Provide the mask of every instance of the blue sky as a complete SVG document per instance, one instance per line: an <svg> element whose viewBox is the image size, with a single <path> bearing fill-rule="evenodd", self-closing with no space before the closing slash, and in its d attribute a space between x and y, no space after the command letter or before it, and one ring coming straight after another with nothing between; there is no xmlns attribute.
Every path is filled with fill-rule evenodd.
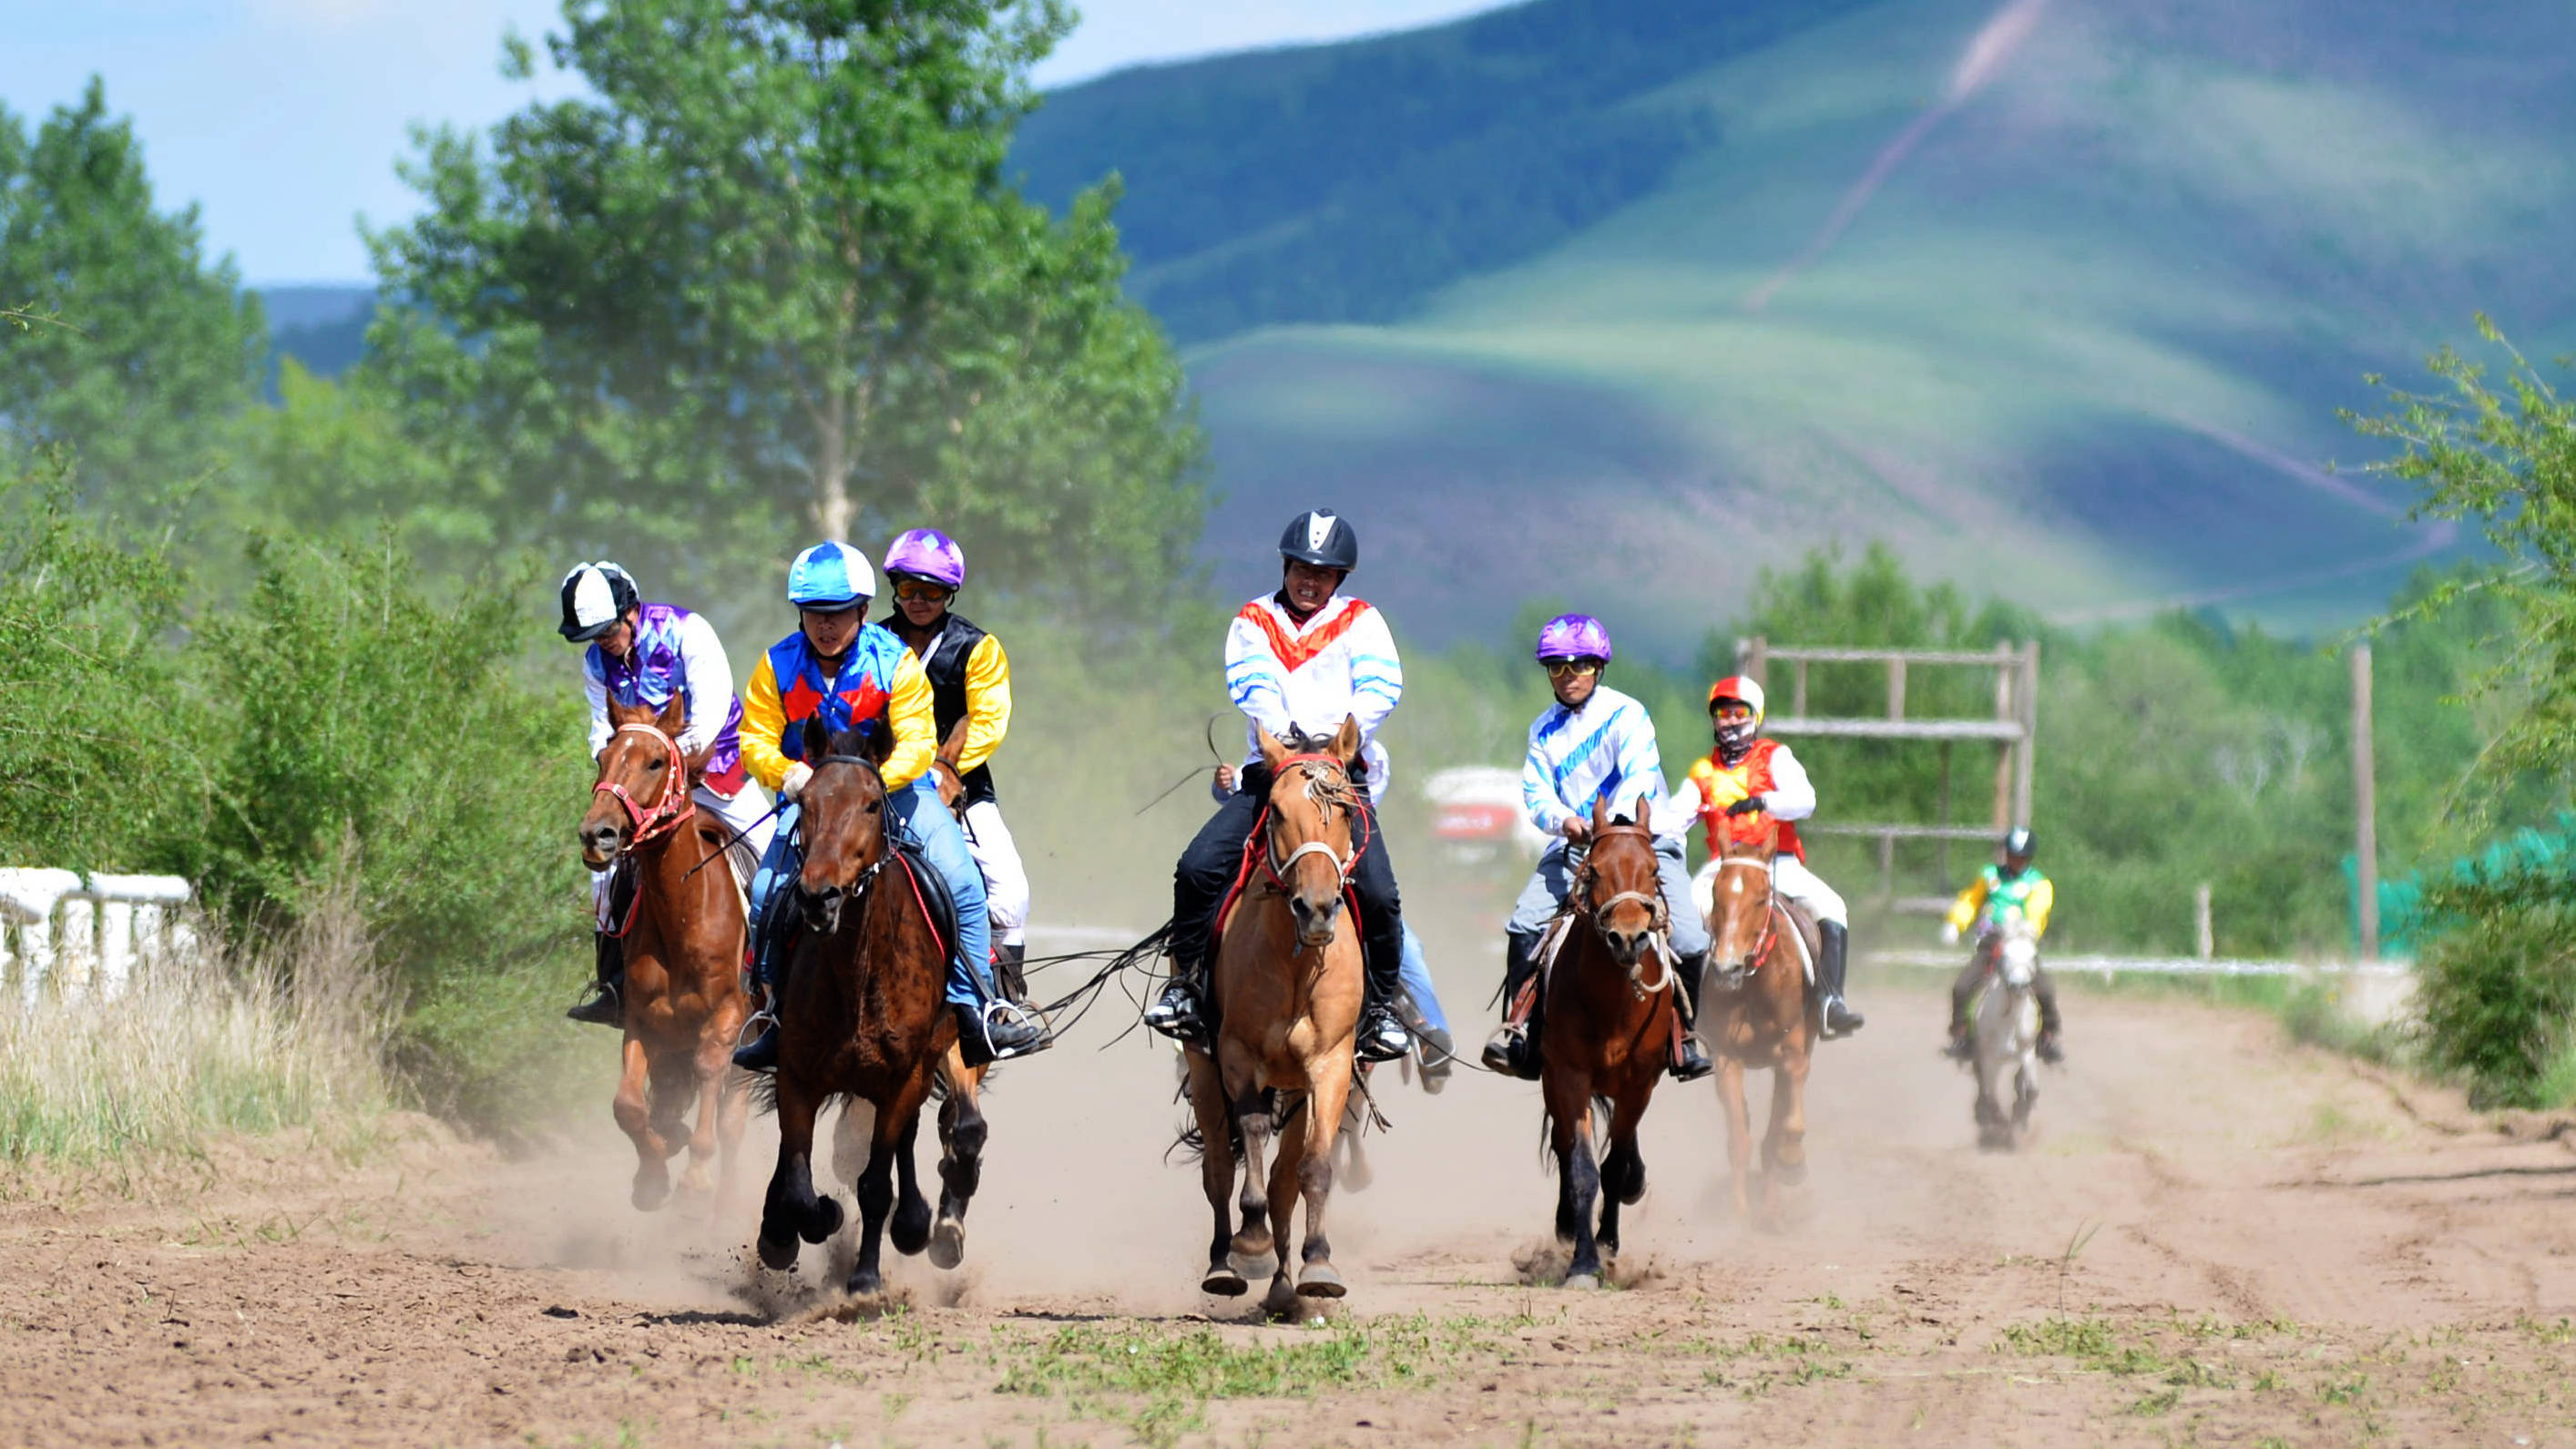
<svg viewBox="0 0 2576 1449"><path fill-rule="evenodd" d="M367 280L369 273L355 218L383 226L410 216L414 200L393 172L414 121L484 125L531 99L570 88L560 77L513 85L497 77L498 40L507 26L540 37L559 13L556 0L0 0L0 104L28 122L75 98L92 73L104 75L110 108L134 118L162 206L198 202L211 253L231 253L248 281L263 284ZM1496 0L1087 0L1083 24L1039 74L1045 84L1061 84L1139 62L1402 28L1490 8Z"/></svg>

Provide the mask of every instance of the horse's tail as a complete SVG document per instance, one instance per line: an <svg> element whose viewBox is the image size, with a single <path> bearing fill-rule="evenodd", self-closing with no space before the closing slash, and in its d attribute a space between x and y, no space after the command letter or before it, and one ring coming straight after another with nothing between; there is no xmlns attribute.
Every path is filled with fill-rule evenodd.
<svg viewBox="0 0 2576 1449"><path fill-rule="evenodd" d="M1185 1104L1175 1138L1164 1154L1165 1165L1170 1165L1176 1153L1185 1161L1197 1161L1204 1158L1207 1142L1194 1112ZM1224 1115L1225 1130L1231 1154L1239 1161L1243 1154L1243 1145L1238 1120L1230 1112ZM1186 1104L1190 1084L1185 1076L1176 1087L1174 1101Z"/></svg>
<svg viewBox="0 0 2576 1449"><path fill-rule="evenodd" d="M1592 1136L1596 1143L1606 1141L1615 1104L1608 1096L1596 1094L1591 1100ZM1539 1140L1540 1167L1543 1173L1554 1171L1552 1133L1553 1117L1542 1101Z"/></svg>

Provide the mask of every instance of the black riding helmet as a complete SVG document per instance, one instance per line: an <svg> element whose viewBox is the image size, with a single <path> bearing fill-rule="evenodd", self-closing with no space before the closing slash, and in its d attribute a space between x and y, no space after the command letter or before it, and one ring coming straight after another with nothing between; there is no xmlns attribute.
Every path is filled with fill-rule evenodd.
<svg viewBox="0 0 2576 1449"><path fill-rule="evenodd" d="M633 579L617 564L604 560L577 565L565 575L560 588L562 618L558 630L568 642L587 643L605 635L640 599Z"/></svg>
<svg viewBox="0 0 2576 1449"><path fill-rule="evenodd" d="M2002 851L2007 859L2031 859L2035 854L2035 836L2029 828L2016 826L2007 832L2001 842Z"/></svg>
<svg viewBox="0 0 2576 1449"><path fill-rule="evenodd" d="M1330 509L1317 509L1301 514L1290 523L1281 538L1280 551L1284 558L1348 573L1356 568L1358 557L1356 533L1347 522Z"/></svg>

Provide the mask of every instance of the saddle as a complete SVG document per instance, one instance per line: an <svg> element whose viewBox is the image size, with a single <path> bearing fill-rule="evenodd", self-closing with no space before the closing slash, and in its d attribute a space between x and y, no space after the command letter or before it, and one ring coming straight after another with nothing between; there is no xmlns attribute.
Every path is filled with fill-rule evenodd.
<svg viewBox="0 0 2576 1449"><path fill-rule="evenodd" d="M908 840L897 840L891 864L902 868L910 882L903 888L917 892L916 898L941 949L943 959L955 957L958 947L958 913L955 901L944 875L930 864L918 845Z"/></svg>

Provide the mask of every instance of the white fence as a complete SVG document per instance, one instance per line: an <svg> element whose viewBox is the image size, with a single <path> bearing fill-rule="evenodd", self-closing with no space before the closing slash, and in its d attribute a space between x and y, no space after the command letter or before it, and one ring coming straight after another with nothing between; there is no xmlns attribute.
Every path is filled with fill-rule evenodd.
<svg viewBox="0 0 2576 1449"><path fill-rule="evenodd" d="M14 985L18 1002L32 1009L49 987L60 997L82 992L108 999L122 994L140 966L193 951L197 937L188 907L194 893L189 881L175 877L76 873L58 868L0 868L0 985Z"/></svg>

